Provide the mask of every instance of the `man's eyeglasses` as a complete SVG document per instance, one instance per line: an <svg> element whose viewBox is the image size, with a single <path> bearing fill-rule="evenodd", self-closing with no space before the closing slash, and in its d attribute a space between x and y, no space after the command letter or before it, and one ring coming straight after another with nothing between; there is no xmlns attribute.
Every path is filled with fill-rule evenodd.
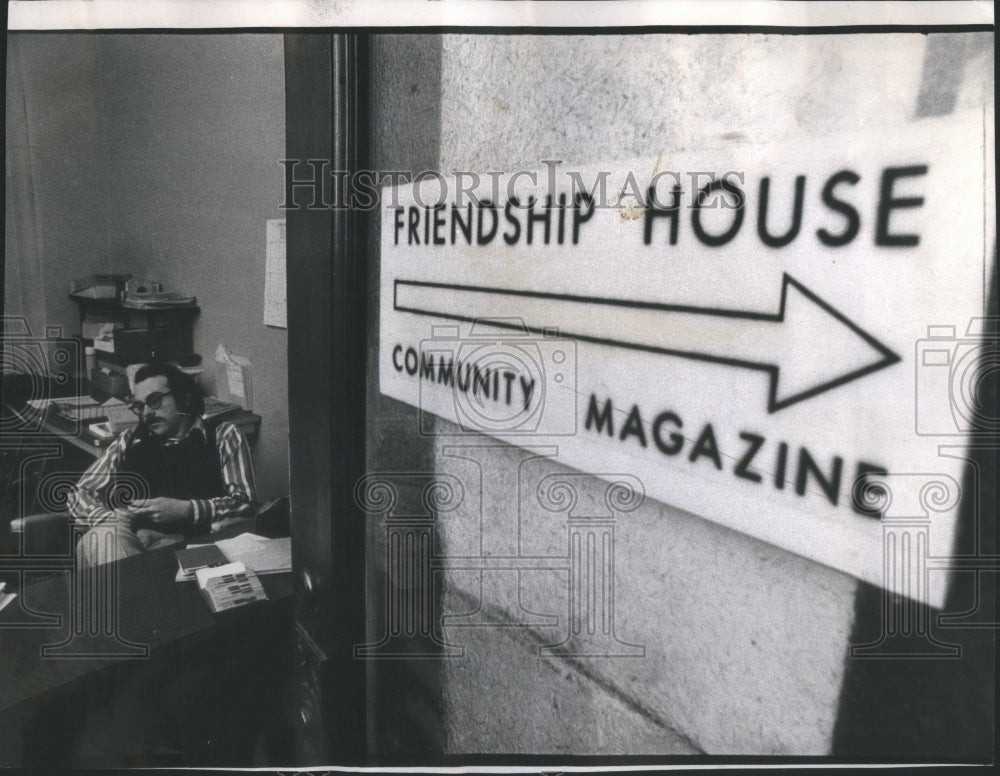
<svg viewBox="0 0 1000 776"><path fill-rule="evenodd" d="M163 398L173 393L168 391L166 392L155 392L148 395L144 401L136 399L133 397L128 398L128 406L131 411L138 416L142 416L146 407L153 410L158 410L162 404Z"/></svg>

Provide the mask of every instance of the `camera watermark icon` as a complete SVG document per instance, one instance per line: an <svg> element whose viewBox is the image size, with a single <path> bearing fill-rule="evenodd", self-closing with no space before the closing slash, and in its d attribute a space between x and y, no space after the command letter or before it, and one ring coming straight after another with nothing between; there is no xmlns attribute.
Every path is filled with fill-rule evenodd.
<svg viewBox="0 0 1000 776"><path fill-rule="evenodd" d="M26 318L18 316L3 316L3 332L0 341L0 369L4 378L5 400L0 422L0 432L10 434L41 433L47 403L55 394L79 396L84 392L83 374L80 368L83 359L79 340L64 337L61 326L47 326L43 337L33 334ZM68 432L77 433L79 421L75 425L67 428Z"/></svg>
<svg viewBox="0 0 1000 776"><path fill-rule="evenodd" d="M418 375L420 382L419 394L420 434L439 436L432 416L444 417L459 425L458 434L492 434L541 437L571 435L577 431L577 349L574 341L560 337L557 329L546 329L539 335L531 333L520 318L476 320L464 337L458 325L441 325L432 327L432 337L419 342L419 350L411 348L401 352L403 371Z"/></svg>
<svg viewBox="0 0 1000 776"><path fill-rule="evenodd" d="M1000 420L995 396L990 396L988 387L1000 372L1000 337L997 332L998 319L974 318L969 323L963 336L958 336L956 326L928 326L928 337L916 343L915 375L916 381L916 433L928 436L1000 435Z"/></svg>

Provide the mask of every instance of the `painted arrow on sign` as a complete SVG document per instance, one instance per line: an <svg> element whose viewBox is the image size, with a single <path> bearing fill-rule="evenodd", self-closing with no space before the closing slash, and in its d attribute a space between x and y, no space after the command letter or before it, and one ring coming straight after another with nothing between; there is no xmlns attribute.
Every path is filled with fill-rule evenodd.
<svg viewBox="0 0 1000 776"><path fill-rule="evenodd" d="M767 409L770 414L901 361L900 357L787 273L783 275L778 313L765 313L667 304L643 301L397 279L394 288L394 308L399 311L459 321L477 322L499 328L541 334L556 332L562 337L766 372L771 377Z"/></svg>

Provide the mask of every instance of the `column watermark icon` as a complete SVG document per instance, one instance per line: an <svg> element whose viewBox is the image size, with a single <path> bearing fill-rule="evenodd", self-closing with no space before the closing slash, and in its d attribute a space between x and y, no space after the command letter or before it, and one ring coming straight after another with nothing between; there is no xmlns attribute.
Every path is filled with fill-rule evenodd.
<svg viewBox="0 0 1000 776"><path fill-rule="evenodd" d="M496 452L501 449L517 458L502 475L493 471L491 483L463 482L450 473L373 473L361 478L354 491L357 502L366 513L383 521L385 548L383 623L378 641L355 646L355 657L362 659L455 658L465 656L465 647L455 641L463 628L532 628L538 630L561 629L562 638L538 646L538 658L644 658L645 648L622 639L616 631L615 604L619 590L616 577L616 534L618 518L641 507L646 494L639 479L629 474L598 474L604 482L600 505L583 507L576 491L594 476L568 472L544 475L534 488L522 492L524 463L557 456L557 448L542 447L512 450L495 445L448 445L441 449L443 456L476 464L485 479L485 462L497 463ZM478 554L451 553L441 549L437 517L458 509L465 501L466 490L478 490L482 497L481 517L488 515L505 523L481 534ZM525 493L544 514L562 516L566 548L563 555L529 555L520 548L520 504ZM461 573L478 582L478 606L465 614L442 612L443 575ZM523 606L523 573L552 571L564 589L551 591L553 600L565 598L564 605L551 600L547 611L534 611ZM507 481L511 471L518 484L517 494L490 486ZM403 492L418 494L419 508L400 506Z"/></svg>

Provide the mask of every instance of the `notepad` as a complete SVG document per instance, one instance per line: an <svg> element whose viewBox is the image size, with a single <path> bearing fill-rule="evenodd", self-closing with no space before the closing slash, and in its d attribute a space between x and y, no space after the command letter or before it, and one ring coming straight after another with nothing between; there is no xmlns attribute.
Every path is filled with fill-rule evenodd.
<svg viewBox="0 0 1000 776"><path fill-rule="evenodd" d="M196 571L208 567L221 566L226 564L230 561L217 546L212 544L194 546L175 551L179 567L178 576L183 579L190 579L194 578Z"/></svg>

